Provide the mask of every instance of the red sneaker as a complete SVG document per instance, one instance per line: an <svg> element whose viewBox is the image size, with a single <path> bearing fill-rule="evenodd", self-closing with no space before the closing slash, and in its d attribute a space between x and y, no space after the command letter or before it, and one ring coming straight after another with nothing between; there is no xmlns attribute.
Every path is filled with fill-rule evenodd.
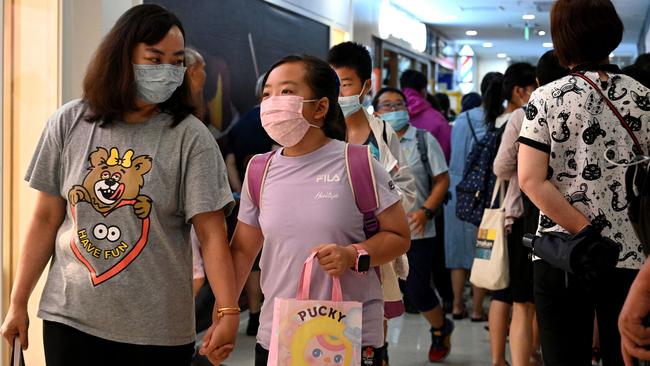
<svg viewBox="0 0 650 366"><path fill-rule="evenodd" d="M450 352L451 348L451 335L454 329L454 323L449 319L445 318L443 327L438 329L431 328L432 343L429 350L429 362L440 362L446 359Z"/></svg>

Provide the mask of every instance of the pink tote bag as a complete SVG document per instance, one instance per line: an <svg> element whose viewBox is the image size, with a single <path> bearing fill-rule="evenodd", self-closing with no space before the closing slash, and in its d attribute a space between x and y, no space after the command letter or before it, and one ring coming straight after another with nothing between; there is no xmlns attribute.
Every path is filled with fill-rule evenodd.
<svg viewBox="0 0 650 366"><path fill-rule="evenodd" d="M342 300L342 291L340 281L337 277L332 277L333 281L331 301L325 300L309 300L312 269L315 256L315 252L305 261L297 294L295 299L275 298L271 340L268 363L269 366L286 366L319 365L345 366L358 365L361 356L362 304L358 302Z"/></svg>

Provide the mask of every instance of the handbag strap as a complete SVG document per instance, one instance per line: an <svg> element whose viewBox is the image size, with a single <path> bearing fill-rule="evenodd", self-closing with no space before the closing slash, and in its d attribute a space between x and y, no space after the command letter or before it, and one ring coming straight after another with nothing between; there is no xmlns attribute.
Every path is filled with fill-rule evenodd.
<svg viewBox="0 0 650 366"><path fill-rule="evenodd" d="M297 300L308 300L310 295L311 278L314 260L318 252L313 252L305 261L303 267L296 297ZM342 290L339 278L333 276L332 279L333 283L332 287L331 300L337 302L343 301L342 296Z"/></svg>
<svg viewBox="0 0 650 366"><path fill-rule="evenodd" d="M574 73L571 75L579 77L591 85L593 89L599 93L601 97L605 102L627 132L633 141L634 144L639 151L640 154L644 154L644 150L642 149L641 145L630 127L618 110L604 94L597 85L597 84L581 73Z"/></svg>
<svg viewBox="0 0 650 366"><path fill-rule="evenodd" d="M500 198L499 207L501 207L504 199L504 196L501 191L501 188L503 180L502 179L497 177L494 187L493 192L490 203L490 207L494 207L494 203L497 195L497 193L501 193Z"/></svg>

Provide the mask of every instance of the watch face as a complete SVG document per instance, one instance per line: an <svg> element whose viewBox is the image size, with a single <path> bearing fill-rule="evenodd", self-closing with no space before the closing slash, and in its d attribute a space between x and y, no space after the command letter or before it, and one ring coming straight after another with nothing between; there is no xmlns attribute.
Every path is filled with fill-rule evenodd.
<svg viewBox="0 0 650 366"><path fill-rule="evenodd" d="M358 259L358 272L367 272L370 268L370 256L368 255L360 255Z"/></svg>

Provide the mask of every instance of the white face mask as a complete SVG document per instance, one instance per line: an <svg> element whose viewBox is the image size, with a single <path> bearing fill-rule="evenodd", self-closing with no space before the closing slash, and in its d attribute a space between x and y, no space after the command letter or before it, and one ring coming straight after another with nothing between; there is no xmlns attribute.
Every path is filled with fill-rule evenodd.
<svg viewBox="0 0 650 366"><path fill-rule="evenodd" d="M364 95L365 83L359 95L355 95L343 97L338 97L338 102L343 112L345 118L347 118L351 115L360 110L362 106L360 99L361 95Z"/></svg>

